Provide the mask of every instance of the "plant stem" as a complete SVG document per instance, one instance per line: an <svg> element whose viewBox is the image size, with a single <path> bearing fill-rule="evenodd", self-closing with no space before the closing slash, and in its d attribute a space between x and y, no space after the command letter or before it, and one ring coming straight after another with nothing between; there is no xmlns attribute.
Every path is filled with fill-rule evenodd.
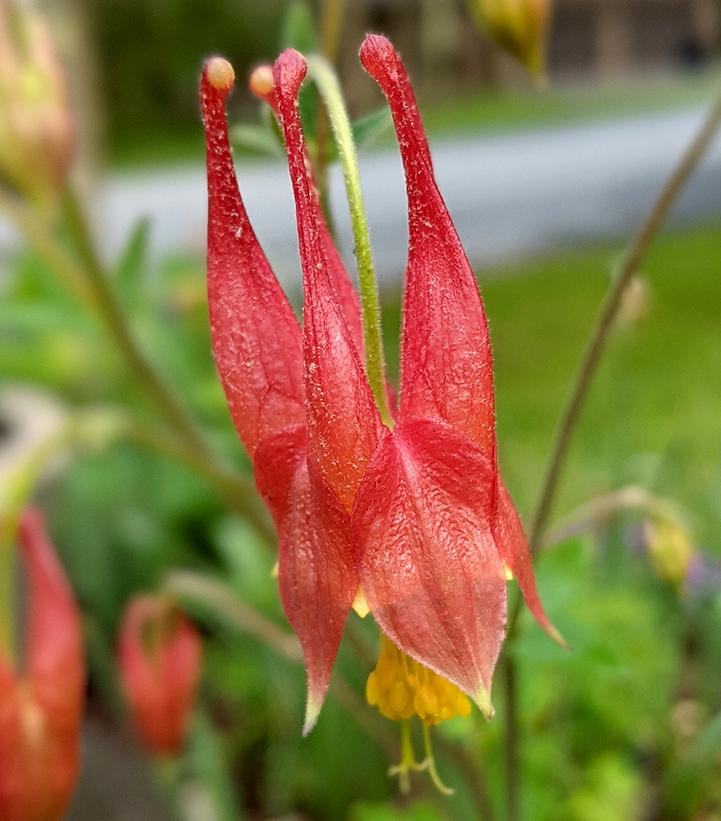
<svg viewBox="0 0 721 821"><path fill-rule="evenodd" d="M336 62L339 50L343 19L345 10L345 0L323 0L320 24L320 40L321 52L330 65Z"/></svg>
<svg viewBox="0 0 721 821"><path fill-rule="evenodd" d="M91 292L87 284L83 270L56 241L51 232L38 220L34 217L29 207L19 204L14 198L0 191L0 208L55 274L62 279L68 291L87 307L94 310L96 306Z"/></svg>
<svg viewBox="0 0 721 821"><path fill-rule="evenodd" d="M520 787L521 777L518 744L518 716L517 673L516 666L511 655L507 654L503 658L502 677L504 693L505 711L504 719L505 725L506 817L507 821L520 821Z"/></svg>
<svg viewBox="0 0 721 821"><path fill-rule="evenodd" d="M142 350L135 337L115 296L93 245L86 219L77 198L72 191L68 190L64 199L66 219L75 239L84 267L86 277L100 314L128 365L130 370L162 411L175 430L198 455L208 456L208 450L202 434L188 414L178 398Z"/></svg>
<svg viewBox="0 0 721 821"><path fill-rule="evenodd" d="M233 509L247 517L267 539L274 540L274 531L259 506L252 486L241 476L231 472L219 464L199 429L180 401L142 350L126 320L111 288L92 242L87 222L74 192L67 190L63 199L64 213L81 259L77 260L58 243L52 232L37 215L4 195L0 195L0 205L45 263L62 278L69 291L104 321L131 372L159 408L177 435L177 443L172 449L175 455L182 454L184 461L193 463L212 483Z"/></svg>
<svg viewBox="0 0 721 821"><path fill-rule="evenodd" d="M559 481L572 437L621 303L624 292L633 276L638 272L648 248L662 227L674 202L705 154L721 124L721 94L716 100L702 126L667 179L641 227L630 243L604 301L575 378L572 391L560 421L548 463L530 533L529 543L532 553L537 549L554 502Z"/></svg>
<svg viewBox="0 0 721 821"><path fill-rule="evenodd" d="M555 498L560 477L566 461L571 440L619 309L624 292L631 279L638 271L649 247L663 225L672 205L705 154L721 124L721 94L713 104L705 120L667 179L638 231L629 243L620 266L606 295L577 372L571 393L563 412L550 454L529 536L529 547L532 554L538 551ZM520 775L517 688L517 664L512 654L507 649L503 667L506 716L506 773L507 821L517 821L520 805ZM512 640L516 632L520 611L520 597L516 595L509 620L507 643Z"/></svg>
<svg viewBox="0 0 721 821"><path fill-rule="evenodd" d="M299 642L296 637L276 625L255 609L239 599L224 582L189 571L172 571L165 577L164 588L169 594L200 605L217 614L236 629L257 639L264 645L294 664L303 664L303 653ZM385 753L395 755L395 740L390 732L369 713L363 701L351 687L335 673L330 692L353 716L361 727L376 740Z"/></svg>
<svg viewBox="0 0 721 821"><path fill-rule="evenodd" d="M318 87L326 105L342 165L357 261L364 334L365 359L367 377L382 418L387 426L392 427L393 423L386 392L386 373L382 340L381 316L376 276L366 218L357 159L350 123L337 79L329 63L321 57L316 56L308 59L309 70Z"/></svg>

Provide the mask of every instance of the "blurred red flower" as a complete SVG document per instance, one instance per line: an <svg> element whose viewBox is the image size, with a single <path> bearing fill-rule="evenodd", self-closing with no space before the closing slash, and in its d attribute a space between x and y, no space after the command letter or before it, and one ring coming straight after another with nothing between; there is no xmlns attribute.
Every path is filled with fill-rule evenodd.
<svg viewBox="0 0 721 821"><path fill-rule="evenodd" d="M19 536L28 582L28 598L24 664L15 671L8 659L0 657L0 817L5 821L54 821L63 817L76 783L79 765L79 735L84 702L85 674L80 614L62 568L46 535L41 514L33 509L25 511L21 519Z"/></svg>
<svg viewBox="0 0 721 821"><path fill-rule="evenodd" d="M151 752L159 756L174 755L181 749L194 703L200 673L201 657L201 641L198 631L170 600L160 596L144 595L132 599L127 606L121 624L118 653L120 670L124 691L138 736Z"/></svg>

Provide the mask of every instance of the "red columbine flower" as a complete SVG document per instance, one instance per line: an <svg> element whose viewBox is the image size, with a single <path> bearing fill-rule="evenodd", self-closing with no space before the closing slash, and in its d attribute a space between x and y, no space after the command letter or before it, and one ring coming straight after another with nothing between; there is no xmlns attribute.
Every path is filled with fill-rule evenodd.
<svg viewBox="0 0 721 821"><path fill-rule="evenodd" d="M197 630L183 614L166 598L148 595L134 598L127 606L121 624L119 644L119 662L121 677L137 734L151 752L157 755L173 755L179 751L184 740L189 717L193 707L200 672L201 652L201 641Z"/></svg>
<svg viewBox="0 0 721 821"><path fill-rule="evenodd" d="M382 423L364 372L357 300L324 223L308 161L296 99L307 68L301 55L290 49L279 56L263 95L274 108L284 134L295 201L303 281L303 326L301 330L253 233L237 187L228 140L223 103L233 81L232 68L220 57L209 60L202 75L201 97L206 134L209 196L208 285L214 354L235 424L254 461L257 486L273 513L279 535L280 594L285 611L303 646L310 687L305 731L313 725L323 699L348 612L359 589L387 638L426 673L453 682L489 714L491 677L504 635L506 611L505 566L515 575L535 616L548 631L553 632L538 599L528 549L520 522L497 471L492 364L486 317L473 273L435 183L428 146L405 69L387 38L369 35L361 50L361 61L388 97L401 147L408 191L410 244L404 303L400 399L397 422L392 430ZM424 694L397 683L389 641L367 695L393 718L418 711L429 723L465 711L460 693L444 691L433 676Z"/></svg>
<svg viewBox="0 0 721 821"><path fill-rule="evenodd" d="M53 549L45 533L42 518L36 510L28 510L22 517L19 536L28 580L28 620L26 628L25 661L21 671L14 671L7 659L0 658L0 817L6 821L55 821L63 817L77 778L79 763L79 737L84 698L85 675L80 616L71 591Z"/></svg>

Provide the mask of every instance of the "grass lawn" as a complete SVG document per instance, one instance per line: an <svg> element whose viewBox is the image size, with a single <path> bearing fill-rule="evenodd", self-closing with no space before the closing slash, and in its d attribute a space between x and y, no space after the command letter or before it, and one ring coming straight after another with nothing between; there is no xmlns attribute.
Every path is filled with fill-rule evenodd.
<svg viewBox="0 0 721 821"><path fill-rule="evenodd" d="M648 316L631 327L616 327L575 438L563 482L559 512L602 492L628 482L641 482L682 502L697 520L699 538L721 547L717 529L721 521L721 351L721 227L668 235L656 242L643 269L649 284ZM508 483L527 518L532 508L554 430L612 268L621 248L617 247L577 252L507 270L505 276L479 271L492 330L497 382L498 424L501 457ZM395 337L399 309L387 313L387 337ZM395 368L397 350L388 351Z"/></svg>
<svg viewBox="0 0 721 821"><path fill-rule="evenodd" d="M427 126L432 133L485 132L539 127L601 119L652 113L710 101L718 84L718 68L677 75L663 75L655 77L633 78L602 85L558 86L542 92L526 91L478 92L442 102L421 105Z"/></svg>

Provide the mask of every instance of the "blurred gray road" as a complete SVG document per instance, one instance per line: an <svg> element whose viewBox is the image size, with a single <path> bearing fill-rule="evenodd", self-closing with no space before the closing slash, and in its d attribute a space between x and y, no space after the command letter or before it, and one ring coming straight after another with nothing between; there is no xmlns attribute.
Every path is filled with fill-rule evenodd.
<svg viewBox="0 0 721 821"><path fill-rule="evenodd" d="M663 180L703 117L702 110L694 109L637 118L509 134L434 141L432 148L439 184L472 261L484 267L546 251L609 237L626 236L637 224ZM109 259L116 255L133 222L143 214L153 218L153 251L162 252L180 248L203 252L206 215L204 172L199 165L111 177L104 186L97 210L99 235ZM279 276L286 284L299 282L292 198L286 168L279 162L262 162L240 164L239 181L253 224ZM395 149L361 156L361 169L377 268L385 283L398 279L405 262L407 230L405 202L400 161ZM673 219L677 224L694 220L721 220L721 141L717 140L704 164L676 206ZM350 232L344 209L340 174L331 179L343 251L350 258ZM12 241L6 226L0 225L0 249Z"/></svg>

